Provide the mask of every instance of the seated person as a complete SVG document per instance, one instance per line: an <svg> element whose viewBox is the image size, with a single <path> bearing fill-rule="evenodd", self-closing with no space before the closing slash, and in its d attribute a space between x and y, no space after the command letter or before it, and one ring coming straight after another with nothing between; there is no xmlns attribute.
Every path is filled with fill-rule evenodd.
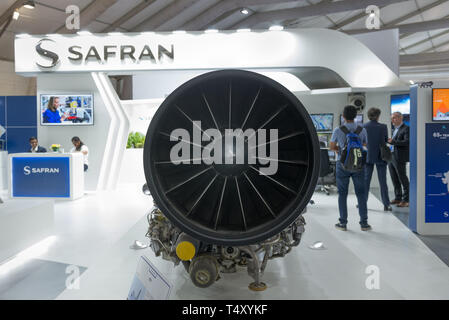
<svg viewBox="0 0 449 320"><path fill-rule="evenodd" d="M29 152L34 153L45 153L47 152L46 148L42 147L38 145L38 141L36 137L30 137L29 142L31 146L31 148L29 151Z"/></svg>

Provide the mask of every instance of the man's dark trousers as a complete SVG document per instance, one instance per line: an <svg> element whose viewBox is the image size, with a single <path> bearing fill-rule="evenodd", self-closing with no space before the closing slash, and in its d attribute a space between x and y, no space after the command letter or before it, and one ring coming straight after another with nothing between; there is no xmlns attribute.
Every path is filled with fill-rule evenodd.
<svg viewBox="0 0 449 320"><path fill-rule="evenodd" d="M374 166L376 166L379 183L380 187L382 203L386 206L390 206L390 202L389 198L387 182L386 178L387 164L384 162L379 162L377 163L367 163L365 166L365 181L366 201L368 201L370 185L372 178Z"/></svg>
<svg viewBox="0 0 449 320"><path fill-rule="evenodd" d="M394 187L395 196L395 200L406 202L409 202L409 180L406 173L406 162L398 162L395 156L389 165L389 169L391 177Z"/></svg>
<svg viewBox="0 0 449 320"><path fill-rule="evenodd" d="M336 169L336 177L339 196L338 200L340 217L339 221L343 225L347 224L347 203L348 189L351 176L353 181L356 195L358 200L360 220L360 224L364 225L368 223L367 205L366 200L365 187L364 170L357 172L352 172L345 170L341 162L337 160Z"/></svg>

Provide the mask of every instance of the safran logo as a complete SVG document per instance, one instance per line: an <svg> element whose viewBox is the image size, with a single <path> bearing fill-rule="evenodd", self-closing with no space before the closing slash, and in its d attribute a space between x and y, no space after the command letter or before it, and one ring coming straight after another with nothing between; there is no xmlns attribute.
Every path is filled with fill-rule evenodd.
<svg viewBox="0 0 449 320"><path fill-rule="evenodd" d="M31 174L58 174L60 173L60 169L58 168L32 168L29 166L25 166L23 170L25 175L27 176Z"/></svg>
<svg viewBox="0 0 449 320"><path fill-rule="evenodd" d="M46 38L39 41L36 46L36 52L42 57L46 58L47 60L49 59L52 61L48 61L49 65L39 64L41 63L36 62L36 64L40 67L44 69L50 69L55 67L59 62L59 56L55 53L49 50L42 47L42 45L46 42L54 42L52 43L56 42L50 39Z"/></svg>

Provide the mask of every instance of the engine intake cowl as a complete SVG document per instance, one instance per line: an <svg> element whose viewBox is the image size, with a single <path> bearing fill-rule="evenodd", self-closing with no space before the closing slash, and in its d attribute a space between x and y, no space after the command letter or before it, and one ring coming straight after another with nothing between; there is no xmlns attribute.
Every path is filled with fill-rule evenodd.
<svg viewBox="0 0 449 320"><path fill-rule="evenodd" d="M148 129L144 150L144 166L146 179L155 202L167 218L176 226L187 234L206 243L230 246L248 245L273 237L295 221L307 205L312 195L317 181L319 166L319 146L316 131L307 112L299 100L283 86L269 78L256 73L239 70L222 70L203 74L183 84L167 97L154 116Z"/></svg>

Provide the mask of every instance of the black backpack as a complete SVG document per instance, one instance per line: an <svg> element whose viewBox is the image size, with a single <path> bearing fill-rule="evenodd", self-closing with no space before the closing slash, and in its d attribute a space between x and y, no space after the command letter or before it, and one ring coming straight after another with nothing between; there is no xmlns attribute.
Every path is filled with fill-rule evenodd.
<svg viewBox="0 0 449 320"><path fill-rule="evenodd" d="M363 148L362 142L361 142L359 134L362 132L363 128L358 126L354 132L349 131L346 126L341 126L340 129L346 136L346 143L341 153L340 161L343 165L344 169L351 172L357 172L363 170L364 166L366 162L366 156L367 152Z"/></svg>

